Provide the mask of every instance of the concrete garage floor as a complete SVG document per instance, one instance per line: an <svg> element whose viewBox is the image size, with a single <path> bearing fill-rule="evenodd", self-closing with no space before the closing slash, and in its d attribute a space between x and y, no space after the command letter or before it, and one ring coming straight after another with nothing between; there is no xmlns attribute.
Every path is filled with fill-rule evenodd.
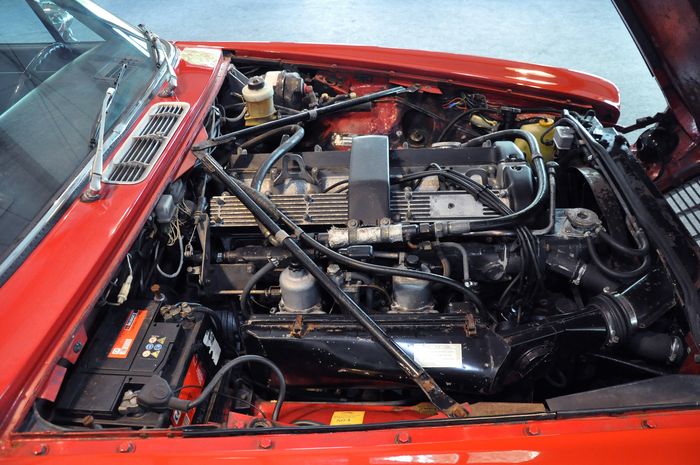
<svg viewBox="0 0 700 465"><path fill-rule="evenodd" d="M360 44L441 51L501 58L571 68L605 77L619 86L622 100L621 124L629 124L639 117L656 113L666 107L666 102L610 0L561 1L553 0L502 0L498 1L454 0L408 0L402 1L380 0L327 1L319 0L276 1L226 0L147 0L97 0L98 4L133 24L144 23L166 39L190 40L277 41Z"/></svg>

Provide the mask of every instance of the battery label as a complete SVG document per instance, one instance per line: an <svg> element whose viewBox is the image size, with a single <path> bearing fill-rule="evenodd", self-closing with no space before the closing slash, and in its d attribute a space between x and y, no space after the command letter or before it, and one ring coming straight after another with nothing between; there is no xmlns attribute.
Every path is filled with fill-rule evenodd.
<svg viewBox="0 0 700 465"><path fill-rule="evenodd" d="M138 333L147 315L147 310L135 310L130 312L120 332L108 355L109 358L123 359L127 357Z"/></svg>

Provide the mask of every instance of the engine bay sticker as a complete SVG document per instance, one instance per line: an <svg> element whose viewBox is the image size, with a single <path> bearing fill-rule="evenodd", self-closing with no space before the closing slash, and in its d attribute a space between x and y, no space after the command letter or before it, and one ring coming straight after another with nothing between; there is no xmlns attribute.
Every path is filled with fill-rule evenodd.
<svg viewBox="0 0 700 465"><path fill-rule="evenodd" d="M158 358L161 351L165 346L167 341L167 337L156 335L155 334L150 336L144 348L145 348L141 355L145 358L151 357Z"/></svg>
<svg viewBox="0 0 700 465"><path fill-rule="evenodd" d="M109 358L123 359L127 357L138 333L147 315L147 310L135 310L130 312L122 328L119 333L115 342L109 352L108 357Z"/></svg>
<svg viewBox="0 0 700 465"><path fill-rule="evenodd" d="M356 425L363 424L365 413L365 411L335 411L331 418L330 425Z"/></svg>
<svg viewBox="0 0 700 465"><path fill-rule="evenodd" d="M412 353L415 361L424 368L462 368L462 348L461 344L440 343L417 343L410 345L409 349Z"/></svg>
<svg viewBox="0 0 700 465"><path fill-rule="evenodd" d="M203 48L186 48L181 51L180 56L181 59L192 65L212 68L216 66L222 53L219 50Z"/></svg>

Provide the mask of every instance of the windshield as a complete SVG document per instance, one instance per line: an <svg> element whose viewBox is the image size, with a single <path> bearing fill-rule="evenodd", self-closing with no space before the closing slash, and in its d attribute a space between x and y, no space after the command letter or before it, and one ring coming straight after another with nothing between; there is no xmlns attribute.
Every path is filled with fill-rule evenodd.
<svg viewBox="0 0 700 465"><path fill-rule="evenodd" d="M99 8L91 3L60 0L4 0L0 23L0 265L4 262L89 162L92 150L90 144L96 118L106 91L112 85L124 63L126 67L119 84L119 91L115 96L106 119L106 135L129 112L151 84L156 70L147 44L136 31L103 19Z"/></svg>

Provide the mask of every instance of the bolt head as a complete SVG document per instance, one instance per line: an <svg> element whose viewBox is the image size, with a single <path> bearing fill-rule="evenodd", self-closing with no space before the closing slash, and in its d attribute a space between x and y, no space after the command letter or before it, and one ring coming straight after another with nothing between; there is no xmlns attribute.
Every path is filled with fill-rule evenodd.
<svg viewBox="0 0 700 465"><path fill-rule="evenodd" d="M271 439L267 438L261 438L258 443L258 447L261 449L269 449L273 447L273 443Z"/></svg>
<svg viewBox="0 0 700 465"><path fill-rule="evenodd" d="M541 432L538 426L532 425L528 425L525 429L525 434L529 436L535 436L540 435Z"/></svg>
<svg viewBox="0 0 700 465"><path fill-rule="evenodd" d="M657 427L656 422L650 419L646 419L642 420L642 427L646 429L653 429Z"/></svg>
<svg viewBox="0 0 700 465"><path fill-rule="evenodd" d="M121 453L130 453L134 451L135 449L135 445L131 442L123 442L119 444L118 448L118 452Z"/></svg>

